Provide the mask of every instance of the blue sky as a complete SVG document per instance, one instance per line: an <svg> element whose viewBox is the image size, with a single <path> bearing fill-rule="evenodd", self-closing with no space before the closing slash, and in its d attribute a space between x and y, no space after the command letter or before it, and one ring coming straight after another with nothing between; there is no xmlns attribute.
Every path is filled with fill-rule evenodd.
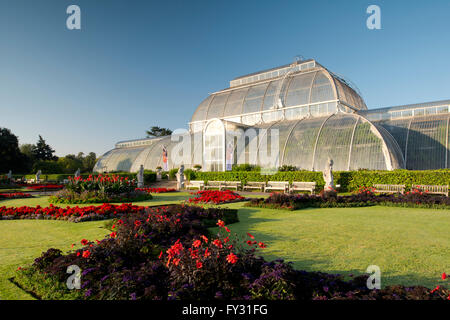
<svg viewBox="0 0 450 320"><path fill-rule="evenodd" d="M19 138L21 143L35 143L40 133L60 156L70 153L95 151L98 155L112 148L116 141L144 137L146 128L156 125L173 129L185 128L197 106L209 93L227 87L229 80L238 76L291 62L297 54L314 59L331 70L348 78L358 86L369 108L450 99L450 1L378 1L347 0L337 1L256 1L209 1L65 0L0 0L0 126L10 128ZM382 30L369 30L366 26L366 8L372 4L381 6ZM81 7L81 30L67 30L66 25L66 9L71 3Z"/></svg>

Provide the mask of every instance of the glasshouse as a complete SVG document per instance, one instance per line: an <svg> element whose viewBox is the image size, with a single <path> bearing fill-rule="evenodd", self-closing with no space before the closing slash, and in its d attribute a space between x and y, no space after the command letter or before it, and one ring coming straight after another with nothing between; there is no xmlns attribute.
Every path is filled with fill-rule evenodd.
<svg viewBox="0 0 450 320"><path fill-rule="evenodd" d="M113 149L105 153L97 162L94 170L98 172L125 171L136 172L142 164L145 169L155 170L158 166L166 170L179 167L182 163L186 168L201 166L203 171L227 171L237 164L251 164L270 169L285 165L294 166L303 170L321 171L329 158L333 160L335 170L355 170L359 169L390 170L402 168L419 170L449 168L449 114L450 100L369 110L356 87L342 77L335 74L314 60L303 60L279 67L254 73L236 78L230 81L229 87L211 94L197 107L186 130L167 136L118 142Z"/></svg>

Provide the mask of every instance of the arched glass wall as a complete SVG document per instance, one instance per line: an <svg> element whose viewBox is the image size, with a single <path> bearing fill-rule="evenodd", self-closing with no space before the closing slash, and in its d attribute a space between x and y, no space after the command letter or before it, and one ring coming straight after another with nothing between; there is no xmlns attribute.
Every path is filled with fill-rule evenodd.
<svg viewBox="0 0 450 320"><path fill-rule="evenodd" d="M204 132L204 145L203 143L204 166L206 171L224 171L225 169L224 164L225 166L225 131L224 124L219 120L211 120L206 126Z"/></svg>

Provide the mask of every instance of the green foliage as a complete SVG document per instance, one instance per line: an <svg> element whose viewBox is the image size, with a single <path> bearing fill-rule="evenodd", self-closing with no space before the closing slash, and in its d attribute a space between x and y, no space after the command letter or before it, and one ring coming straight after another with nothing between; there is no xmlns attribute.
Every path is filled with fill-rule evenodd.
<svg viewBox="0 0 450 320"><path fill-rule="evenodd" d="M187 180L191 180L191 178L193 175L194 170L190 169L186 169L185 171L184 169L184 174Z"/></svg>
<svg viewBox="0 0 450 320"><path fill-rule="evenodd" d="M232 167L232 171L260 171L261 169L260 167L255 165L249 164L240 164L238 165L233 165Z"/></svg>
<svg viewBox="0 0 450 320"><path fill-rule="evenodd" d="M52 154L56 151L50 147L42 137L43 136L39 135L39 139L35 146L34 144L31 151L35 160L57 160L57 157Z"/></svg>
<svg viewBox="0 0 450 320"><path fill-rule="evenodd" d="M153 126L149 129L151 130L146 131L147 137L156 137L167 136L172 134L172 130L165 128L161 128L157 126Z"/></svg>
<svg viewBox="0 0 450 320"><path fill-rule="evenodd" d="M443 169L441 170L429 170L417 171L405 170L383 171L368 170L348 171L333 171L335 184L339 184L341 192L357 191L361 185L369 187L375 184L405 184L408 189L413 184L436 185L450 185L450 169ZM258 171L238 171L216 172L197 172L193 171L190 175L190 179L194 180L217 181L240 181L244 184L248 181L288 181L291 183L294 181L317 182L317 190L323 189L324 183L322 172L302 171L279 171L272 175L263 175Z"/></svg>
<svg viewBox="0 0 450 320"><path fill-rule="evenodd" d="M62 173L63 171L59 162L60 161L48 160L39 160L35 161L32 167L32 172L36 172L39 170L41 170L43 174L56 173ZM34 179L34 174L33 177Z"/></svg>
<svg viewBox="0 0 450 320"><path fill-rule="evenodd" d="M30 169L26 168L27 157L19 151L18 139L9 129L5 128L0 128L0 173L5 173L11 170L14 172L23 172Z"/></svg>
<svg viewBox="0 0 450 320"><path fill-rule="evenodd" d="M178 171L178 168L173 168L175 169L170 169L169 171L169 175L168 173L170 179L176 179L176 175Z"/></svg>
<svg viewBox="0 0 450 320"><path fill-rule="evenodd" d="M296 171L298 170L297 167L289 165L284 165L278 168L280 169L277 170L285 172L286 171Z"/></svg>

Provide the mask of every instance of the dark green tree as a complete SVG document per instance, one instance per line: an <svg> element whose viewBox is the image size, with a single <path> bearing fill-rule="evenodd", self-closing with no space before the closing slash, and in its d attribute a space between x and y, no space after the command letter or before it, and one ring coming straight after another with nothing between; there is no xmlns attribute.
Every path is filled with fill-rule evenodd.
<svg viewBox="0 0 450 320"><path fill-rule="evenodd" d="M84 171L87 172L92 172L94 167L97 160L96 154L94 152L90 152L87 156L84 157L83 162Z"/></svg>
<svg viewBox="0 0 450 320"><path fill-rule="evenodd" d="M64 157L62 157L58 159L58 163L63 171L64 173L73 174L78 168L83 171L83 161L79 157L72 154L69 154Z"/></svg>
<svg viewBox="0 0 450 320"><path fill-rule="evenodd" d="M37 143L33 146L32 151L33 157L37 160L57 160L58 158L52 154L55 152L45 141L42 137L43 136L39 135L39 139Z"/></svg>
<svg viewBox="0 0 450 320"><path fill-rule="evenodd" d="M171 130L167 128L161 128L157 126L153 126L148 130L146 131L147 137L156 137L167 136L172 134L172 130Z"/></svg>
<svg viewBox="0 0 450 320"><path fill-rule="evenodd" d="M31 172L34 165L36 161L32 152L34 145L32 144L22 144L21 146L20 144L20 149L21 153L25 156L26 160L25 161L25 172Z"/></svg>
<svg viewBox="0 0 450 320"><path fill-rule="evenodd" d="M26 158L20 151L18 142L18 138L9 129L0 127L0 173L5 173L9 171L24 173L26 170Z"/></svg>

